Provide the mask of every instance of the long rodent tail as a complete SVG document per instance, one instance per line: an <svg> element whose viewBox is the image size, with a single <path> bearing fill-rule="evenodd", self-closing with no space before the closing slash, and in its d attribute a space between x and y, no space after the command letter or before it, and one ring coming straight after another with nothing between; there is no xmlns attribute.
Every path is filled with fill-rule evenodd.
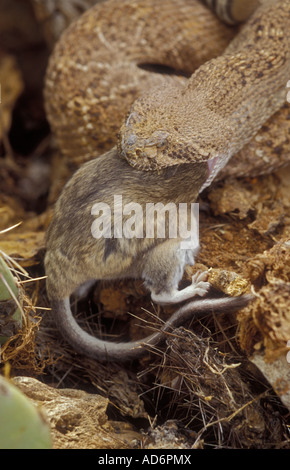
<svg viewBox="0 0 290 470"><path fill-rule="evenodd" d="M243 308L253 299L253 295L243 295L238 297L224 297L212 299L207 299L193 300L179 308L157 332L138 341L121 343L104 341L89 334L82 329L73 317L70 306L69 297L62 300L52 300L51 305L58 327L63 336L71 345L78 352L103 362L125 362L139 358L145 354L151 348L156 346L162 342L166 337L166 333L179 326L191 318L199 316L206 313L236 311Z"/></svg>

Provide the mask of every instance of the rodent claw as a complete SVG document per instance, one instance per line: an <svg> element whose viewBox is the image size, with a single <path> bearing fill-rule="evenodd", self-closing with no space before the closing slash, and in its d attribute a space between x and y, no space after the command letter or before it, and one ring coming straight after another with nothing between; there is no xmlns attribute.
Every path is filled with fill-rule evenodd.
<svg viewBox="0 0 290 470"><path fill-rule="evenodd" d="M208 278L208 271L204 271L198 270L192 277L192 284L197 284L202 281L206 281Z"/></svg>
<svg viewBox="0 0 290 470"><path fill-rule="evenodd" d="M210 284L209 282L199 281L195 286L195 291L196 295L200 296L201 297L205 296L208 292L210 288Z"/></svg>

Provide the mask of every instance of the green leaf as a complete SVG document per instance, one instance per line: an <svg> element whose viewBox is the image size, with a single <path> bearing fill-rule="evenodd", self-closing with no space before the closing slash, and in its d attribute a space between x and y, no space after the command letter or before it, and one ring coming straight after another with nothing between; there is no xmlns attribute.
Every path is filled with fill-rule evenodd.
<svg viewBox="0 0 290 470"><path fill-rule="evenodd" d="M9 381L0 376L0 449L47 449L51 448L51 438L49 426L38 408L15 386Z"/></svg>

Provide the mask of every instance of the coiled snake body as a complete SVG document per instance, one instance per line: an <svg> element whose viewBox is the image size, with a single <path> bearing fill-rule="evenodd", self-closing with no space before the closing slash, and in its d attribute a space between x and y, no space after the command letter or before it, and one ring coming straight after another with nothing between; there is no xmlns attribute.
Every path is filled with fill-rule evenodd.
<svg viewBox="0 0 290 470"><path fill-rule="evenodd" d="M231 155L236 155L228 171L233 174L254 174L271 170L287 161L289 144L289 108L286 102L286 84L290 76L289 41L289 1L264 1L233 41L234 30L221 23L214 14L198 1L170 0L156 2L152 0L124 1L110 0L92 8L66 30L56 46L48 67L45 92L47 115L64 157L78 164L99 155L116 143L120 126L131 105L144 89L150 91L149 95L136 103L131 113L131 118L123 129L119 147L130 163L144 169L153 169L185 162L216 158L220 164L211 164L216 167L208 184ZM160 64L189 75L198 68L189 80L181 76L153 73L141 64ZM225 3L253 3L229 1ZM154 86L160 87L152 92ZM277 112L270 121L266 121Z"/></svg>

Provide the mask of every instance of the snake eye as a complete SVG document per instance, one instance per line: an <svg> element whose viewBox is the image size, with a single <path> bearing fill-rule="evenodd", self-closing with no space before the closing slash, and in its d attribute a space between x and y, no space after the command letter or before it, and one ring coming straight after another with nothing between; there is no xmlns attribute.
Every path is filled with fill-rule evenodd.
<svg viewBox="0 0 290 470"><path fill-rule="evenodd" d="M168 132L161 130L156 130L158 131L154 131L150 140L152 143L152 145L156 145L159 148L164 146L167 144L168 140L170 134Z"/></svg>
<svg viewBox="0 0 290 470"><path fill-rule="evenodd" d="M134 134L130 134L127 139L127 145L133 146L137 141L138 140L136 135Z"/></svg>

